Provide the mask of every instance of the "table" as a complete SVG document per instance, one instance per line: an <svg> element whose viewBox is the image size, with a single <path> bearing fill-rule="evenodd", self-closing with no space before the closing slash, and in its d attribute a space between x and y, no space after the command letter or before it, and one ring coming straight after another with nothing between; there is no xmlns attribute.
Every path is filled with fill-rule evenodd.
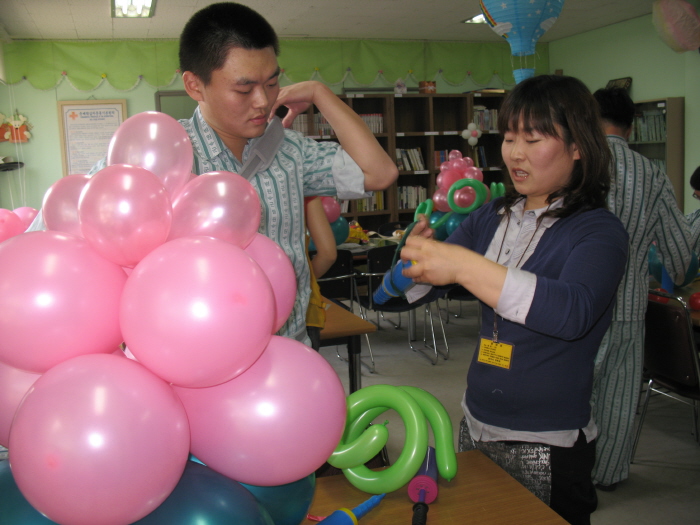
<svg viewBox="0 0 700 525"><path fill-rule="evenodd" d="M567 522L478 450L457 453L458 465L458 474L450 483L440 478L438 482L439 489L437 498L429 507L426 523L435 525L468 524L511 525L516 524L563 525ZM317 478L315 495L309 513L318 516L326 516L341 507L352 509L372 496L357 489L347 481L344 475ZM413 504L405 487L386 495L379 505L359 521L359 525L405 525L411 522Z"/></svg>
<svg viewBox="0 0 700 525"><path fill-rule="evenodd" d="M361 347L361 336L378 330L376 325L363 319L324 297L324 301L330 305L326 311L326 318L325 325L320 334L321 346L347 345L348 359L349 385L350 394L361 388L361 365L360 361Z"/></svg>

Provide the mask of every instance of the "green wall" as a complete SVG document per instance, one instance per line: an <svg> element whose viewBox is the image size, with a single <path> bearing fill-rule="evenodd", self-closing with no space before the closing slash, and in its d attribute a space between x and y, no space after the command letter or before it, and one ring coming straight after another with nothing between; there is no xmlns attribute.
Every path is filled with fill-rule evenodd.
<svg viewBox="0 0 700 525"><path fill-rule="evenodd" d="M608 80L624 77L632 77L631 96L636 101L670 97L685 97L685 177L687 182L696 167L700 166L700 89L700 54L696 51L677 53L664 44L658 36L649 15L553 42L549 46L550 70L562 69L565 74L580 78L592 90L604 87ZM697 209L697 201L691 198L691 191L685 191L685 213Z"/></svg>
<svg viewBox="0 0 700 525"><path fill-rule="evenodd" d="M21 206L40 207L44 192L62 176L62 167L57 101L94 99L126 99L128 116L155 109L155 94L158 89L183 90L177 69L177 43L172 41L82 42L21 41L2 45L7 84L0 84L0 113L9 114L17 111L27 117L33 127L30 142L18 145L0 141L0 156L9 156L26 164L21 170L0 173L0 207L11 209ZM323 81L339 94L344 88L373 87L392 88L396 78L403 78L409 87L416 86L419 80L435 80L440 93L459 93L487 87L508 88L514 84L512 73L513 62L507 42L493 43L389 41L338 41L301 40L281 42L280 66L284 69L281 79L282 85L311 79ZM538 44L534 65L538 74L549 71L548 44Z"/></svg>

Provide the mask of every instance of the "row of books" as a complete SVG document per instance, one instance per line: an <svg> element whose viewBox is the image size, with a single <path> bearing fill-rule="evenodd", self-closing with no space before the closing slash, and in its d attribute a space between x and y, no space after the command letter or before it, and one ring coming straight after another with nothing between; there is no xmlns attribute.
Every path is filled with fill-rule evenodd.
<svg viewBox="0 0 700 525"><path fill-rule="evenodd" d="M427 189L421 186L398 186L398 209L412 209L417 208L419 204L427 199Z"/></svg>
<svg viewBox="0 0 700 525"><path fill-rule="evenodd" d="M375 191L373 195L370 197L355 200L355 208L357 212L362 212L384 210L385 208L384 195L384 191Z"/></svg>
<svg viewBox="0 0 700 525"><path fill-rule="evenodd" d="M474 147L474 165L479 168L484 168L489 167L486 157L485 148L486 147L478 145Z"/></svg>
<svg viewBox="0 0 700 525"><path fill-rule="evenodd" d="M426 169L423 160L421 147L407 149L399 148L396 149L397 168L401 171L420 171Z"/></svg>
<svg viewBox="0 0 700 525"><path fill-rule="evenodd" d="M662 142L666 140L666 120L665 115L662 109L643 111L642 115L636 116L633 123L633 129L629 141L632 142Z"/></svg>
<svg viewBox="0 0 700 525"><path fill-rule="evenodd" d="M481 131L493 130L497 130L498 113L498 109L489 109L482 105L474 105L474 110L473 121Z"/></svg>
<svg viewBox="0 0 700 525"><path fill-rule="evenodd" d="M317 112L313 116L313 130L310 129L309 122L309 116L306 112L297 116L293 122L292 129L300 132L306 135L322 136L327 135L335 135L334 131L323 115ZM383 114L362 114L360 116L373 133L384 133L384 121Z"/></svg>

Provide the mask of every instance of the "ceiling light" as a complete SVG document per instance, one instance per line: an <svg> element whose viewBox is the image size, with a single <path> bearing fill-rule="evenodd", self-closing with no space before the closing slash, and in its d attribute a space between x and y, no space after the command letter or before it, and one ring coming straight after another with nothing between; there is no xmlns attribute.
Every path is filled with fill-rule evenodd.
<svg viewBox="0 0 700 525"><path fill-rule="evenodd" d="M153 17L155 12L155 6L156 0L111 0L112 8L112 18L146 18Z"/></svg>
<svg viewBox="0 0 700 525"><path fill-rule="evenodd" d="M481 14L476 15L470 19L462 20L462 23L472 24L471 23L477 24L481 24L486 23L486 20L483 14L479 13Z"/></svg>

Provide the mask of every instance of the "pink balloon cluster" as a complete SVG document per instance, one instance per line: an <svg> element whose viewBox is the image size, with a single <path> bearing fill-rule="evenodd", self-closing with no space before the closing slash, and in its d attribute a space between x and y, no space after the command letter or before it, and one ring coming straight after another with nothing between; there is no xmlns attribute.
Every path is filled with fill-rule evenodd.
<svg viewBox="0 0 700 525"><path fill-rule="evenodd" d="M13 210L4 209L0 209L0 243L9 238L24 232L31 224L38 212L36 209L29 207L20 207Z"/></svg>
<svg viewBox="0 0 700 525"><path fill-rule="evenodd" d="M437 175L436 182L437 187L432 197L435 208L439 211L443 212L447 212L451 211L447 196L450 188L454 183L461 179L466 178L475 179L483 183L483 172L478 168L474 166L473 160L469 157L463 157L459 150L451 150L448 155L448 160L442 163L440 167L440 173ZM474 189L470 187L465 187L455 191L454 197L454 203L463 208L466 208L472 205L476 197L476 193ZM487 186L488 195L490 193Z"/></svg>
<svg viewBox="0 0 700 525"><path fill-rule="evenodd" d="M292 309L296 293L295 272L280 246L258 232L261 204L252 186L236 173L214 172L191 178L191 146L182 126L166 115L150 112L127 119L112 138L107 167L91 177L73 174L58 181L46 195L42 208L48 230L18 234L0 244L0 435L0 444L9 448L12 473L21 492L36 509L58 523L120 525L137 521L159 506L175 488L191 450L211 468L242 483L273 486L293 482L314 472L331 454L342 436L346 414L344 389L334 370L318 353L296 341L272 335L284 324Z"/></svg>

